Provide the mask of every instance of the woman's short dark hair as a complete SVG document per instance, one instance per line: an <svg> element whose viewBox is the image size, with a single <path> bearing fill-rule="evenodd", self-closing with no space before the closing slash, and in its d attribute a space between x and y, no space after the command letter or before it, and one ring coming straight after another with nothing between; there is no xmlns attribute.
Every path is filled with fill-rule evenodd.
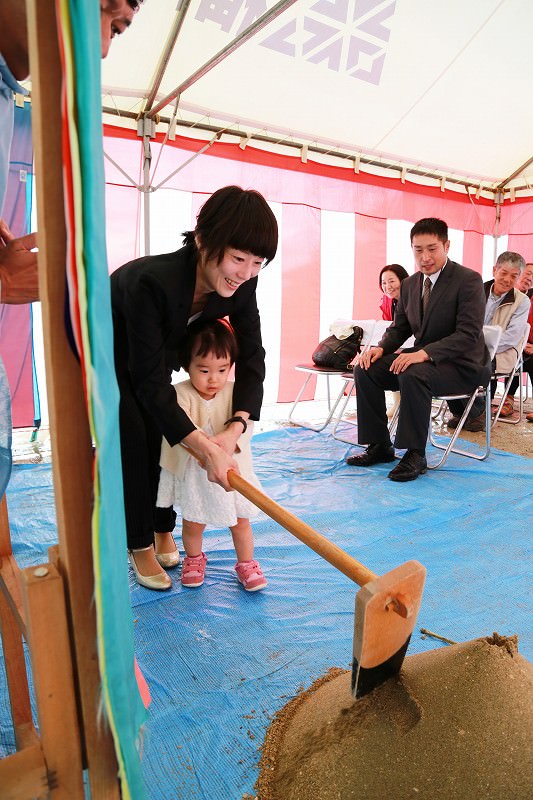
<svg viewBox="0 0 533 800"><path fill-rule="evenodd" d="M220 263L228 246L263 258L268 263L275 257L278 241L278 230L276 218L265 199L260 193L254 190L245 190L237 186L228 186L215 191L201 208L198 214L195 230L184 233L183 244L190 244L197 241L207 260L214 258Z"/></svg>
<svg viewBox="0 0 533 800"><path fill-rule="evenodd" d="M446 222L438 218L423 218L415 223L410 232L410 239L411 243L415 235L424 234L429 234L437 236L438 239L444 243L448 242L448 227Z"/></svg>
<svg viewBox="0 0 533 800"><path fill-rule="evenodd" d="M398 278L401 282L408 276L408 272L402 265L396 264L391 264L382 268L379 274L379 286L381 289L381 283L383 274L387 271L393 272Z"/></svg>
<svg viewBox="0 0 533 800"><path fill-rule="evenodd" d="M181 367L188 370L193 357L199 356L204 357L212 353L218 358L228 357L232 365L238 356L238 347L235 335L232 327L228 321L223 319L209 321L199 321L191 323L187 328L185 335L178 347L178 357Z"/></svg>

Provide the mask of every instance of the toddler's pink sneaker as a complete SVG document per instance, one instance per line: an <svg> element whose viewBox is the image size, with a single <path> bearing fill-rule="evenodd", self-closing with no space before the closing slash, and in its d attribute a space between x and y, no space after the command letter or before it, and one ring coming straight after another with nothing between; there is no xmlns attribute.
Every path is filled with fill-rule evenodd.
<svg viewBox="0 0 533 800"><path fill-rule="evenodd" d="M256 591L262 589L267 586L267 582L263 573L257 561L252 560L245 562L237 562L235 569L238 579L246 591Z"/></svg>
<svg viewBox="0 0 533 800"><path fill-rule="evenodd" d="M182 585L189 588L193 588L201 586L204 582L205 572L207 560L206 555L202 552L198 557L190 557L186 556L183 560L181 579Z"/></svg>

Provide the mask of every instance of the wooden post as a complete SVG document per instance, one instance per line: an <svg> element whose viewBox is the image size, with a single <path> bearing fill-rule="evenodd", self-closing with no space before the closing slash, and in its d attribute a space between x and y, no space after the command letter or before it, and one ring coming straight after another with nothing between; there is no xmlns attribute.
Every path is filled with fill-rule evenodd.
<svg viewBox="0 0 533 800"><path fill-rule="evenodd" d="M22 632L25 628L25 620L21 618L22 600L19 577L20 571L12 554L6 498L5 494L0 503L0 625L11 712L17 748L22 749L38 742L38 738L33 722L23 645Z"/></svg>
<svg viewBox="0 0 533 800"><path fill-rule="evenodd" d="M65 601L61 577L52 564L36 566L22 570L24 608L27 622L27 635L32 666L33 681L38 711L40 743L47 769L51 800L83 800L85 796L84 788L80 733L78 723Z"/></svg>
<svg viewBox="0 0 533 800"><path fill-rule="evenodd" d="M12 549L10 535L8 512L5 493L0 502L0 556L12 554Z"/></svg>
<svg viewBox="0 0 533 800"><path fill-rule="evenodd" d="M32 83L32 119L36 169L39 249L39 281L42 309L53 471L60 558L74 640L75 660L75 676L78 684L82 713L82 732L93 800L118 800L120 795L114 746L110 730L97 718L100 699L100 679L97 656L96 619L93 601L93 580L91 536L92 490L92 449L80 367L67 339L64 328L66 240L62 178L61 117L60 93L61 74L54 3L49 0L26 0Z"/></svg>
<svg viewBox="0 0 533 800"><path fill-rule="evenodd" d="M36 744L13 754L0 761L0 780L2 800L26 800L30 798L34 800L49 800L50 794L48 775L40 745Z"/></svg>

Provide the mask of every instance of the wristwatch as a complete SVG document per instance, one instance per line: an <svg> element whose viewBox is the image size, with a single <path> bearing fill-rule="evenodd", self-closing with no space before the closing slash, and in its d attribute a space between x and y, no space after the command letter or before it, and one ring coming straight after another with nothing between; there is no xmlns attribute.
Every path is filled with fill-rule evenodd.
<svg viewBox="0 0 533 800"><path fill-rule="evenodd" d="M239 422L242 424L243 428L243 433L245 433L248 427L247 422L242 416L236 415L237 416L233 416L224 423L225 426L235 422Z"/></svg>

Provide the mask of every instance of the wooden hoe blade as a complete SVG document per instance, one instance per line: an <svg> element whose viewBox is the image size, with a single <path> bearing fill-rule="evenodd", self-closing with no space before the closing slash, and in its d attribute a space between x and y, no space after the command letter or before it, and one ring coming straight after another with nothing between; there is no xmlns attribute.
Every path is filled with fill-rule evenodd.
<svg viewBox="0 0 533 800"><path fill-rule="evenodd" d="M416 620L421 602L426 570L418 561L409 561L380 577L349 555L335 544L278 504L231 469L227 475L230 486L244 496L279 524L361 587L356 596L352 672L352 693L355 698L361 697L400 670ZM194 453L186 448L198 460Z"/></svg>
<svg viewBox="0 0 533 800"><path fill-rule="evenodd" d="M405 656L420 607L425 579L426 571L425 567L417 561L409 561L380 577L365 584L356 594L353 651L352 678L352 693L355 698L362 697L400 670Z"/></svg>

